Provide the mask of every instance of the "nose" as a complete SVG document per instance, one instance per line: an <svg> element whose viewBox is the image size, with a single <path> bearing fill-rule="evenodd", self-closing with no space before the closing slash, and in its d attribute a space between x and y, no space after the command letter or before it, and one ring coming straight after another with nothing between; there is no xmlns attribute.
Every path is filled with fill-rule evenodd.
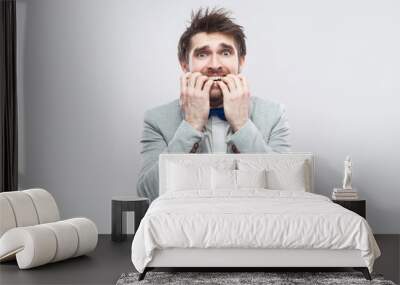
<svg viewBox="0 0 400 285"><path fill-rule="evenodd" d="M207 70L208 77L209 76L221 76L223 72L223 68L218 58L218 56L214 55L212 55L208 63Z"/></svg>
<svg viewBox="0 0 400 285"><path fill-rule="evenodd" d="M214 68L212 69L217 69L221 68L221 65L218 55L214 54L210 57L209 67Z"/></svg>

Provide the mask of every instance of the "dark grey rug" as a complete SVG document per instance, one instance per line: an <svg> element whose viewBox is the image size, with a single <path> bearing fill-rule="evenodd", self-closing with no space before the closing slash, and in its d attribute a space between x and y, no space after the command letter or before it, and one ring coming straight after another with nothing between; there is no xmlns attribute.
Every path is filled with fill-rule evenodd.
<svg viewBox="0 0 400 285"><path fill-rule="evenodd" d="M115 285L154 284L160 285L167 284L178 285L195 284L211 284L215 285L220 284L226 285L239 284L263 284L272 285L313 284L345 285L350 284L364 284L395 285L393 281L385 280L381 274L372 274L372 281L366 280L361 272L163 272L150 271L146 275L144 280L138 281L138 273L123 273Z"/></svg>

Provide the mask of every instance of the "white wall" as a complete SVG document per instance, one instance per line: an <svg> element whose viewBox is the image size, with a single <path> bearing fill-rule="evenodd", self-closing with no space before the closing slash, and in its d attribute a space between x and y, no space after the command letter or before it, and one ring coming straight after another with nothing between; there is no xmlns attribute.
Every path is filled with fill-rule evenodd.
<svg viewBox="0 0 400 285"><path fill-rule="evenodd" d="M63 217L85 216L94 220L102 233L110 233L111 197L115 195L133 194L140 165L140 140L144 110L168 102L180 96L178 80L180 73L176 53L177 42L189 18L191 10L205 5L225 7L233 11L239 23L245 27L248 47L247 65L243 71L249 81L253 95L278 101L286 105L292 130L293 151L310 151L316 154L317 162L316 188L318 193L330 195L332 188L341 184L343 161L347 154L352 155L354 168L354 185L367 200L367 217L375 233L400 233L400 177L398 173L400 160L400 112L396 112L399 107L400 79L400 1L251 1L178 1L34 0L17 0L18 32L18 88L20 116L20 188L40 186L49 190L57 200Z"/></svg>

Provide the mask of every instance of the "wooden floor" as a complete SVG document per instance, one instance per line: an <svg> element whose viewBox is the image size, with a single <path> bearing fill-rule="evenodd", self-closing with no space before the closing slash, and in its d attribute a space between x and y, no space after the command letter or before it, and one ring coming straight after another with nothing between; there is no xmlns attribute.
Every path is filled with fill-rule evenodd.
<svg viewBox="0 0 400 285"><path fill-rule="evenodd" d="M86 256L83 256L27 270L19 270L15 261L0 264L0 285L17 284L115 284L119 277L122 273L135 271L130 258L130 254L132 237L121 243L112 242L109 235L100 235L98 245L95 251ZM383 255L375 262L374 272L380 273L384 274L385 278L393 281L399 284L400 266L400 235L377 235L375 236Z"/></svg>

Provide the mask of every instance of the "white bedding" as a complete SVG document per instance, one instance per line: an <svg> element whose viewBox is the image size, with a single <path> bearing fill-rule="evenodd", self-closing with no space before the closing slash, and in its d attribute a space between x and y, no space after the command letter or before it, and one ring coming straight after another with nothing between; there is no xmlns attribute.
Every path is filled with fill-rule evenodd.
<svg viewBox="0 0 400 285"><path fill-rule="evenodd" d="M148 263L152 260L154 249L175 248L276 248L327 249L358 249L370 272L372 271L374 260L381 255L368 223L360 216L332 202L327 197L311 193L295 191L285 191L250 188L237 191L223 191L213 192L189 190L178 192L168 192L154 200L140 224L135 235L132 245L132 261L137 271L142 272Z"/></svg>

